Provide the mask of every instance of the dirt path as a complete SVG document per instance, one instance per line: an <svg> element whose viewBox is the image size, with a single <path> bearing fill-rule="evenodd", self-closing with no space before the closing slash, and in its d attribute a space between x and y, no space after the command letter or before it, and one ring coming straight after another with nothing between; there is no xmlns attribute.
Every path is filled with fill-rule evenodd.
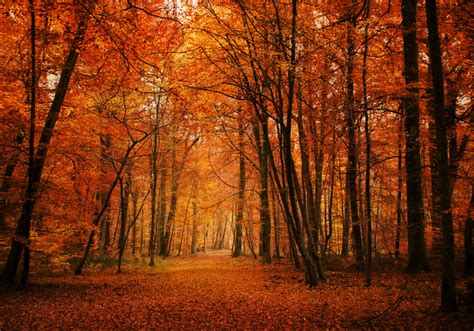
<svg viewBox="0 0 474 331"><path fill-rule="evenodd" d="M419 325L456 326L471 327L474 323L474 317L469 317L465 311L451 316L445 316L438 313L435 305L437 301L432 288L421 290L419 283L410 281L404 289L403 275L388 281L376 283L371 289L364 288L362 278L344 273L330 274L327 282L312 290L303 285L301 275L292 271L286 266L262 266L257 262L247 258L232 259L221 255L209 255L186 258L170 258L155 268L128 269L125 274L90 274L83 277L73 277L38 280L23 292L0 291L0 330L32 328L37 329L65 328L86 329L134 329L138 328L177 329L231 329L294 328L351 327L370 326L367 321L372 317L383 314L369 322L374 326L392 326L406 327ZM421 278L420 283L426 284L428 280Z"/></svg>

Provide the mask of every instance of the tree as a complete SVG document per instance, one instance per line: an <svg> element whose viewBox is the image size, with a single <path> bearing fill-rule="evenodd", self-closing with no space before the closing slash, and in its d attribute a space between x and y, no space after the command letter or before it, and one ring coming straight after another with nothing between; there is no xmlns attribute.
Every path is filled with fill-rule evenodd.
<svg viewBox="0 0 474 331"><path fill-rule="evenodd" d="M4 267L2 277L4 281L13 284L15 281L18 267L22 254L24 255L25 264L23 273L21 283L25 285L28 274L29 256L28 239L29 241L31 221L35 205L48 150L54 130L57 121L68 89L70 80L82 45L89 16L89 11L93 8L94 2L82 4L89 10L82 10L78 5L77 10L79 16L79 20L73 41L70 46L69 52L61 72L58 85L40 137L39 143L35 153L34 164L30 167L27 192L25 201L22 208L21 214L18 219L15 234L6 263ZM32 114L34 114L34 99L32 96ZM36 85L33 79L32 86ZM30 159L32 153L30 149Z"/></svg>
<svg viewBox="0 0 474 331"><path fill-rule="evenodd" d="M242 114L242 110L240 107L238 110L238 116L239 126L238 131L239 151L238 149L239 157L239 188L237 204L237 214L235 222L235 234L234 247L232 253L232 257L238 257L243 254L242 247L243 242L242 237L242 232L244 217L245 196L246 176L246 167L245 154L244 127Z"/></svg>
<svg viewBox="0 0 474 331"><path fill-rule="evenodd" d="M348 161L347 176L350 201L350 212L352 224L352 233L354 241L356 259L358 269L364 269L364 257L362 244L361 229L359 218L359 214L357 202L357 187L356 183L357 177L357 157L356 132L356 126L354 106L354 86L353 77L355 49L353 33L356 25L356 17L354 13L350 13L351 17L350 21L350 25L347 32L347 43L348 47L347 52L347 67L346 78L347 100L346 119L348 146Z"/></svg>
<svg viewBox="0 0 474 331"><path fill-rule="evenodd" d="M419 121L418 84L419 80L418 65L418 46L416 32L416 0L402 0L402 7L403 49L404 59L404 75L406 86L406 95L404 98L405 132L405 141L406 147L405 151L407 194L408 248L408 270L411 272L417 272L428 269L428 263L426 253L426 247L424 235L424 225L423 221L424 217L421 181L421 167L419 133Z"/></svg>
<svg viewBox="0 0 474 331"><path fill-rule="evenodd" d="M436 161L435 165L439 179L435 184L439 185L433 193L439 194L439 204L441 217L443 240L443 245L441 299L441 310L447 312L452 312L457 311L456 290L455 259L455 251L452 218L450 173L448 156L447 127L444 92L444 84L440 41L438 27L438 18L436 0L426 0L426 17L428 29L429 43L429 51L431 66L433 93L433 102L435 114L436 140Z"/></svg>

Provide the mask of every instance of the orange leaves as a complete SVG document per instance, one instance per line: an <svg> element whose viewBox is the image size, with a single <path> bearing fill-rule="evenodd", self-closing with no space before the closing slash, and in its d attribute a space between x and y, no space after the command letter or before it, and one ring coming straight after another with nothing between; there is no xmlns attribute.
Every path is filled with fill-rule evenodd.
<svg viewBox="0 0 474 331"><path fill-rule="evenodd" d="M474 317L463 311L454 316L442 316L437 311L437 287L436 275L430 274L409 278L408 284L399 272L387 274L376 274L373 287L365 288L363 276L357 273L339 272L328 272L328 281L310 290L298 281L299 275L284 263L276 266L262 266L256 261L245 258L232 259L225 256L214 255L189 258L169 258L153 270L129 267L123 275L105 273L73 278L40 280L23 292L0 292L0 326L5 329L18 328L74 328L97 329L106 328L141 329L263 329L370 328L436 328L440 327L461 328L474 324Z"/></svg>

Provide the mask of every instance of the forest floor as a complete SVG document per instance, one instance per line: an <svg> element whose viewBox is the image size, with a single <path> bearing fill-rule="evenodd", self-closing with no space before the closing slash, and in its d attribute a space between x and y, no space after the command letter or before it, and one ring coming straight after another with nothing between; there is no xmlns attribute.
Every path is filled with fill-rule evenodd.
<svg viewBox="0 0 474 331"><path fill-rule="evenodd" d="M0 289L0 329L151 329L296 329L333 328L426 328L474 329L474 309L462 305L459 312L454 314L439 313L439 279L436 272L417 275L407 275L402 272L374 273L373 285L369 288L365 287L363 274L352 271L327 272L327 281L311 289L304 285L303 276L285 262L265 266L252 259L244 257L233 259L227 256L216 254L191 257L176 257L160 260L158 267L127 267L122 274L117 274L111 269L99 272L89 272L84 276L74 276L32 279L31 284L23 291Z"/></svg>

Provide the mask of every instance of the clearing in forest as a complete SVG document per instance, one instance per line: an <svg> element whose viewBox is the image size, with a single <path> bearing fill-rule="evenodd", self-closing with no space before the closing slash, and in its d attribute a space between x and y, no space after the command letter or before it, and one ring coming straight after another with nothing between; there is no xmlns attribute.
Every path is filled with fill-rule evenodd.
<svg viewBox="0 0 474 331"><path fill-rule="evenodd" d="M0 293L0 329L95 329L223 329L264 329L289 329L340 327L346 328L393 327L403 328L420 327L443 327L471 329L474 325L474 313L461 308L460 312L453 314L443 314L439 312L439 291L438 276L434 273L412 276L396 272L375 274L373 286L366 288L362 274L343 272L327 272L327 281L311 289L304 285L302 274L294 271L285 260L273 265L263 265L252 259L244 257L234 259L222 254L188 257L174 257L159 261L158 267L127 267L122 274L115 274L112 270L98 274L87 272L85 276L76 277L32 279L32 284L20 292L2 289Z"/></svg>

